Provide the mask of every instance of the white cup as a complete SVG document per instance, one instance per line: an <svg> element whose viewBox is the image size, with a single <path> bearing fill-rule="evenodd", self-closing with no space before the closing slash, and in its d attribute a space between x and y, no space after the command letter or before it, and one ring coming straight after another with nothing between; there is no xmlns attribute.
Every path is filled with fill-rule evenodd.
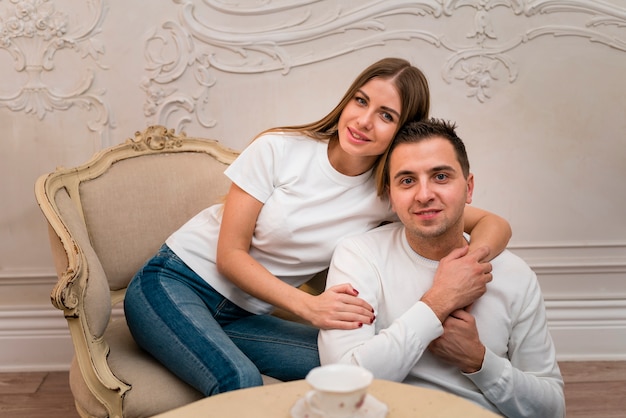
<svg viewBox="0 0 626 418"><path fill-rule="evenodd" d="M373 379L372 373L365 369L356 365L338 364L331 364L312 369L306 376L306 380L313 389L306 396L306 401L313 413L326 418L347 418L353 416L363 404L367 395L367 390Z"/></svg>

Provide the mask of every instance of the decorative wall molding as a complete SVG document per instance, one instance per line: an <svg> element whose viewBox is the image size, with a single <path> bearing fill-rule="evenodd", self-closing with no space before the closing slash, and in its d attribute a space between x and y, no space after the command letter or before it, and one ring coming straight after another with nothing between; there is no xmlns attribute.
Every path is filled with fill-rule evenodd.
<svg viewBox="0 0 626 418"><path fill-rule="evenodd" d="M587 326L597 325L605 327L616 327L626 328L626 300L573 301L560 301L547 301L546 305L548 312L548 317L552 327L570 328L574 324L578 326L586 325Z"/></svg>
<svg viewBox="0 0 626 418"><path fill-rule="evenodd" d="M51 371L61 371L68 370L74 351L67 323L61 311L50 306L37 306L26 305L9 308L0 308L0 360L0 372ZM112 318L118 319L123 317L123 309L116 307L112 313Z"/></svg>
<svg viewBox="0 0 626 418"><path fill-rule="evenodd" d="M67 325L62 312L50 306L38 306L0 307L0 372L47 371L68 370L73 354L73 348ZM553 301L546 302L549 325L557 350L557 356L560 361L569 360L626 360L623 342L626 338L626 304L624 300L577 301L573 300ZM116 307L111 316L117 320L123 317L122 307ZM42 352L41 347L47 347Z"/></svg>
<svg viewBox="0 0 626 418"><path fill-rule="evenodd" d="M77 10L58 11L54 1L44 0L12 0L3 2L0 11L0 48L8 52L13 60L15 75L14 91L0 93L0 107L5 107L13 111L36 115L39 120L43 120L48 113L55 111L64 111L76 106L89 112L95 113L95 118L87 123L89 130L98 133L102 139L106 134L106 128L113 127L108 104L104 100L104 90L93 89L95 74L94 69L86 66L81 73L77 67L73 87L64 89L44 80L44 74L55 71L55 54L62 50L72 50L82 59L89 59L102 69L108 69L100 60L104 54L104 47L96 36L100 31L106 10L103 0L79 1L93 14L85 18L71 23L70 16ZM26 81L22 83L20 73L26 74Z"/></svg>
<svg viewBox="0 0 626 418"><path fill-rule="evenodd" d="M573 242L556 242L514 243L509 245L508 249L525 260L538 275L558 275L575 274L579 275L596 274L606 275L615 274L626 276L626 242L614 241L593 241ZM7 285L31 285L48 284L53 285L57 281L56 274L52 269L46 268L42 269L0 269L0 286ZM156 132L154 142L157 147L166 146L165 142ZM138 134L138 138L143 141L147 140ZM159 132L164 135L169 132ZM623 291L626 295L626 287Z"/></svg>
<svg viewBox="0 0 626 418"><path fill-rule="evenodd" d="M626 338L626 290L623 285L626 275L626 242L573 242L569 243L522 243L513 245L509 248L528 262L538 275L545 296L548 321L556 346L559 360L626 360L624 345ZM16 371L67 370L73 353L69 332L62 312L54 308L48 299L42 300L41 304L7 307L0 307L0 372ZM8 291L24 293L20 289L43 289L45 294L57 280L53 270L22 270L14 271L0 270L0 294L6 295ZM120 318L124 315L121 305L113 309L112 318ZM41 350L42 346L47 347L44 354Z"/></svg>
<svg viewBox="0 0 626 418"><path fill-rule="evenodd" d="M18 270L8 269L0 270L0 288L3 286L22 286L45 285L49 285L51 291L53 285L56 283L57 279L56 273L51 269L22 269Z"/></svg>
<svg viewBox="0 0 626 418"><path fill-rule="evenodd" d="M450 52L442 67L442 77L447 83L464 82L468 97L484 102L491 97L490 87L504 79L511 83L516 81L520 70L510 52L524 44L544 36L581 38L626 53L626 8L600 0L375 0L352 3L317 0L258 0L250 1L204 0L202 5L190 0L173 0L180 8L179 19L165 22L147 39L145 50L147 74L141 84L147 96L143 111L153 124L169 125L181 132L187 123L194 121L207 128L213 127L218 122L206 112L206 105L211 99L209 92L219 76L214 71L243 74L279 71L286 76L291 68L319 62L367 48L383 46L391 42L420 41ZM437 28L466 28L465 35L457 40L453 35L420 29L433 20L442 22ZM496 24L503 14L520 25L519 33L505 38ZM180 87L180 81L191 77L195 79L193 92ZM400 16L411 17L409 25L406 20L392 20ZM183 114L175 122L173 114L179 112Z"/></svg>
<svg viewBox="0 0 626 418"><path fill-rule="evenodd" d="M570 242L535 242L515 243L509 244L508 249L525 260L538 275L547 274L566 274L570 273L583 274L610 274L614 273L626 275L626 241L584 241L578 242L572 241ZM55 284L57 279L56 274L52 269L32 269L0 269L0 286L9 285ZM137 133L135 141L144 142L153 142L155 147L167 146L165 142L175 140L160 137L170 135L172 131L155 130L153 140L142 137L141 133Z"/></svg>
<svg viewBox="0 0 626 418"><path fill-rule="evenodd" d="M546 305L549 327L556 346L558 361L594 361L605 360L609 361L626 360L626 352L623 347L626 339L626 302L623 300L565 301L546 301Z"/></svg>
<svg viewBox="0 0 626 418"><path fill-rule="evenodd" d="M612 241L605 242L597 241L573 242L549 243L512 243L508 248L521 257L535 270L550 271L557 269L564 271L571 269L612 270L626 273L626 242Z"/></svg>
<svg viewBox="0 0 626 418"><path fill-rule="evenodd" d="M0 372L49 371L68 370L71 359L73 355L73 350L68 328L62 312L55 309L50 304L50 307L33 306L23 306L0 309L0 351Z"/></svg>

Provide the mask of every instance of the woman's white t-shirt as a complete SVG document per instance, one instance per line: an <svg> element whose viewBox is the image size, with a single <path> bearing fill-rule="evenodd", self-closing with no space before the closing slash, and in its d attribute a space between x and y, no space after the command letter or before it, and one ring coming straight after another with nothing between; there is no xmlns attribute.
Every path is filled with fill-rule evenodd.
<svg viewBox="0 0 626 418"><path fill-rule="evenodd" d="M372 170L358 176L345 176L331 166L327 154L328 142L314 140L300 134L265 134L252 142L226 170L225 174L242 189L264 204L258 217L249 253L274 275L293 286L298 286L310 279L314 274L327 268L336 245L342 238L370 230L384 221L395 220L388 201L378 198ZM242 308L254 313L264 313L272 311L272 306L244 292L217 271L215 259L223 205L217 204L200 212L167 239L166 243L186 264L220 293Z"/></svg>

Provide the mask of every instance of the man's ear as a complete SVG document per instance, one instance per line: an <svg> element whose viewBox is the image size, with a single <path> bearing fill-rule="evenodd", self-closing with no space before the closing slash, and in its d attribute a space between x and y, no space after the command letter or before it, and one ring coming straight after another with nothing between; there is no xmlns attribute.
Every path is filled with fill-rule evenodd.
<svg viewBox="0 0 626 418"><path fill-rule="evenodd" d="M467 183L467 191L466 204L470 204L472 201L473 194L474 188L474 177L473 173L468 174Z"/></svg>

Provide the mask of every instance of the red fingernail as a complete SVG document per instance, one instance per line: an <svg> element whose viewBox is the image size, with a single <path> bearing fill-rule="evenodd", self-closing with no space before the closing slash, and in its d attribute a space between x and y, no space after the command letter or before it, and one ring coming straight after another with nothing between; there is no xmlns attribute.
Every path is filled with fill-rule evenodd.
<svg viewBox="0 0 626 418"><path fill-rule="evenodd" d="M363 323L359 323L358 326L360 329L363 325Z"/></svg>
<svg viewBox="0 0 626 418"><path fill-rule="evenodd" d="M360 292L356 289L353 289L355 293L355 295L356 297L359 293Z"/></svg>

